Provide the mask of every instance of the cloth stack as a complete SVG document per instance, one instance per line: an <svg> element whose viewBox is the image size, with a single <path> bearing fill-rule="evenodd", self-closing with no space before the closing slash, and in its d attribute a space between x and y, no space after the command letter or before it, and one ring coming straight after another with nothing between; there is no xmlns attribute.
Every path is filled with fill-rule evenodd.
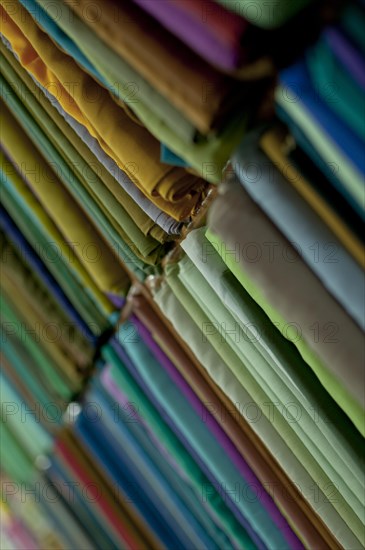
<svg viewBox="0 0 365 550"><path fill-rule="evenodd" d="M225 550L359 549L365 546L364 489L364 273L365 259L362 227L364 215L364 3L299 0L93 0L2 0L1 5L1 303L2 501L5 518L4 539L9 548Z"/></svg>

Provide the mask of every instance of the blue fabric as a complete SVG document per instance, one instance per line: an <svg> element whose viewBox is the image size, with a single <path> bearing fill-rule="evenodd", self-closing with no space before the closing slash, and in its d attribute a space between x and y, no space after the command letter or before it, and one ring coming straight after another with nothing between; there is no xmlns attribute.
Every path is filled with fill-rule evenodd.
<svg viewBox="0 0 365 550"><path fill-rule="evenodd" d="M166 519L169 526L173 527L175 533L179 534L179 539L186 547L204 544L204 548L218 550L217 545L207 536L205 531L199 524L190 510L183 502L177 494L173 491L160 470L159 465L155 463L140 443L134 436L134 432L136 428L140 427L138 422L130 422L124 421L116 422L115 411L115 407L116 403L106 393L104 389L96 380L90 393L87 399L92 403L98 403L103 411L103 415L102 422L112 438L117 442L118 447L126 453L127 444L136 452L138 457L144 461L146 468L145 480L142 486L148 488L148 480L153 479L158 482L159 488L153 500L157 508L162 512L165 507L168 512ZM172 509L175 505L181 515L179 519L174 520L176 512ZM189 538L188 533L192 528L196 536L192 539ZM144 435L145 444L149 439ZM150 451L153 445L149 441ZM160 455L159 463L163 462ZM184 527L182 516L186 523ZM140 473L138 477L142 481ZM168 505L168 497L171 501Z"/></svg>
<svg viewBox="0 0 365 550"><path fill-rule="evenodd" d="M180 167L189 167L190 165L183 159L177 155L172 151L165 145L161 143L160 150L160 160L166 164L167 164Z"/></svg>
<svg viewBox="0 0 365 550"><path fill-rule="evenodd" d="M365 220L365 214L362 208L344 186L342 182L338 178L335 172L320 155L317 150L313 146L311 142L306 136L300 127L295 123L284 109L277 105L276 110L277 114L282 121L286 123L297 143L323 173L329 181L351 206L361 218L363 220Z"/></svg>
<svg viewBox="0 0 365 550"><path fill-rule="evenodd" d="M180 498L185 502L188 509L196 519L202 525L207 537L211 537L210 546L214 540L219 548L224 548L227 550L234 548L225 533L216 523L216 518L211 514L209 509L203 506L201 500L195 493L187 481L184 473L179 471L179 467L176 463L171 455L162 447L148 427L141 418L135 421L125 422L127 428L157 466L171 487ZM116 404L107 387L103 389L110 400L112 398L115 408Z"/></svg>
<svg viewBox="0 0 365 550"><path fill-rule="evenodd" d="M178 539L168 526L155 507L153 501L145 492L140 480L136 477L134 465L119 446L115 444L110 436L106 433L105 428L100 421L90 423L86 417L81 413L78 418L75 427L76 436L86 445L94 456L96 460L125 494L132 506L135 507L146 521L151 529L167 548L173 548L179 550L184 550Z"/></svg>
<svg viewBox="0 0 365 550"><path fill-rule="evenodd" d="M128 344L128 335L133 327L130 323L125 323L120 329L118 336L123 345L113 344L125 365L133 377L161 415L163 419L171 428L213 485L234 488L238 482L241 488L244 481L242 477L228 458L223 450L217 443L213 435L207 430L205 425L173 383L147 347L140 340L137 347L134 343ZM247 503L239 499L240 502L236 502L231 498L226 498L226 503L258 548L266 548L266 546L247 518ZM279 536L282 548L286 548L284 540ZM144 371L144 367L151 369L150 373Z"/></svg>
<svg viewBox="0 0 365 550"><path fill-rule="evenodd" d="M352 132L350 128L337 117L320 97L312 85L309 73L305 62L302 61L280 72L280 81L283 86L290 90L296 95L298 95L298 99L302 104L312 115L315 119L317 123L336 143L346 156L356 167L361 173L365 174L365 160L364 149L365 143Z"/></svg>

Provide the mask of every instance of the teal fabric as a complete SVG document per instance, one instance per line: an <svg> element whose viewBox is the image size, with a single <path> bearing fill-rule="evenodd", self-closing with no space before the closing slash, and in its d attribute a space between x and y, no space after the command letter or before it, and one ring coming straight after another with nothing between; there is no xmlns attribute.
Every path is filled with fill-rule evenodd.
<svg viewBox="0 0 365 550"><path fill-rule="evenodd" d="M133 362L136 368L165 411L173 420L202 461L206 464L220 485L230 487L248 485L215 437L210 431L173 381L162 367L144 342L140 340L137 346L128 337L134 330L134 325L130 322L126 322L120 327L118 336L120 341ZM247 520L268 547L274 549L279 548L286 548L288 544L251 488L247 488L247 499L239 499L236 505Z"/></svg>
<svg viewBox="0 0 365 550"><path fill-rule="evenodd" d="M365 141L365 104L364 93L342 64L335 56L329 45L325 35L324 34L313 47L309 49L306 55L309 72L315 88L329 107L337 113L352 129L359 137Z"/></svg>
<svg viewBox="0 0 365 550"><path fill-rule="evenodd" d="M168 451L182 469L187 475L193 488L197 495L201 497L203 487L211 485L206 477L178 439L166 424L127 371L125 367L113 349L109 346L104 346L102 353L104 358L107 362L112 364L112 369L111 374L117 385L121 387L124 394L128 396L131 403L138 403L140 416L153 431L155 435ZM227 507L223 499L215 489L211 487L212 491L208 491L207 498L205 505L210 507L219 519L219 522L233 540L238 547L245 543L247 548L253 550L254 548L248 537L246 532L238 522Z"/></svg>

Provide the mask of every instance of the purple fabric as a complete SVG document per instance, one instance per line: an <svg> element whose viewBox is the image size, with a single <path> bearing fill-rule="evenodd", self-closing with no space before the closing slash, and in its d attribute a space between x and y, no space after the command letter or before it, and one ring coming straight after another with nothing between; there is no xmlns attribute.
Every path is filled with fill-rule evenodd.
<svg viewBox="0 0 365 550"><path fill-rule="evenodd" d="M192 49L210 63L228 71L236 69L242 60L242 52L238 39L236 45L222 40L217 28L209 26L209 18L216 14L220 13L224 23L227 24L234 21L234 31L240 25L243 33L245 28L248 24L244 19L232 13L228 12L221 6L207 0L200 2L201 6L201 12L198 18L182 5L182 6L175 2L143 0L133 0L136 3L149 13L163 25L172 33Z"/></svg>
<svg viewBox="0 0 365 550"><path fill-rule="evenodd" d="M120 296L109 292L105 294L107 297L116 308L120 309L123 307L125 302L125 298L122 296Z"/></svg>
<svg viewBox="0 0 365 550"><path fill-rule="evenodd" d="M237 468L247 483L263 488L262 484L240 454L234 445L209 411L200 400L169 359L154 340L150 332L134 314L130 319L138 329L138 333L178 388L189 401L192 407L199 414L201 414L202 406L205 410L206 423L210 430ZM304 549L303 545L290 527L286 520L282 515L269 494L264 489L260 498L261 502L285 538L292 549Z"/></svg>
<svg viewBox="0 0 365 550"><path fill-rule="evenodd" d="M328 28L325 32L325 36L331 48L337 57L360 86L365 90L365 63L361 55L346 39L341 33L341 32L334 28Z"/></svg>

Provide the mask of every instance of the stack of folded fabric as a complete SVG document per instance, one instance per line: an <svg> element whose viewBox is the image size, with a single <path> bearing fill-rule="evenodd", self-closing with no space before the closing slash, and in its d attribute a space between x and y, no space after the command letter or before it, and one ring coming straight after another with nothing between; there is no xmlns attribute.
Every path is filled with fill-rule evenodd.
<svg viewBox="0 0 365 550"><path fill-rule="evenodd" d="M362 151L365 140L363 89L365 11L362 0L349 3L302 0L53 0L3 0L1 4L1 249L1 362L2 438L0 482L6 520L4 539L9 548L114 549L359 549L365 546L364 493L364 254L363 233L365 168Z"/></svg>

